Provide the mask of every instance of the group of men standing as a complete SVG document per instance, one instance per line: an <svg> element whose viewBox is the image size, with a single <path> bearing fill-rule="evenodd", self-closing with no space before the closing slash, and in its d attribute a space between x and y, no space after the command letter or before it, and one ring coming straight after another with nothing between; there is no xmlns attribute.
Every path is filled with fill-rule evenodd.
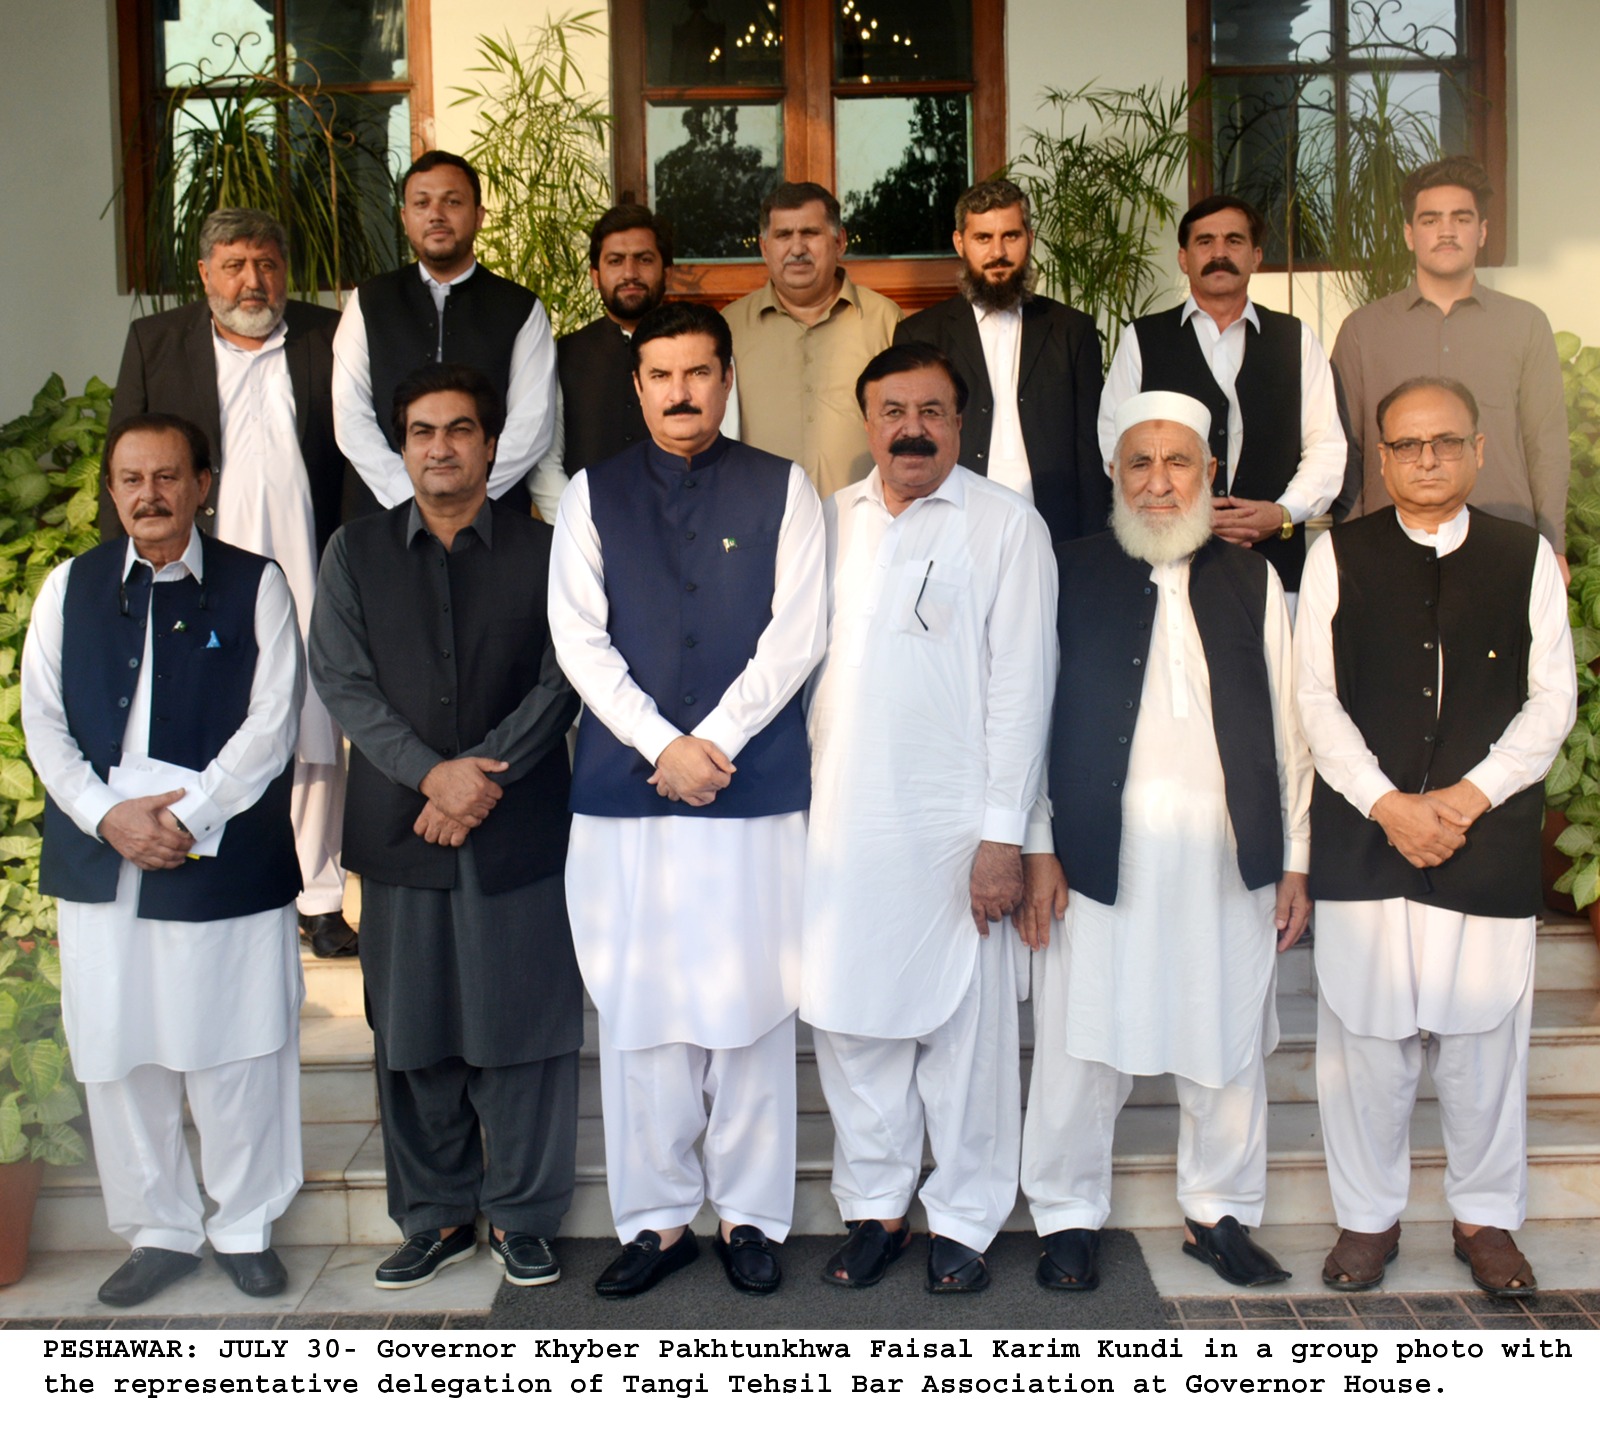
<svg viewBox="0 0 1600 1430"><path fill-rule="evenodd" d="M463 159L431 152L403 180L402 221L419 263L364 283L340 316L286 299L286 236L265 214L220 212L201 234L206 301L133 324L105 458L108 499L127 535L55 571L39 596L23 674L30 751L50 794L43 887L60 895L68 1028L92 1110L112 1224L135 1248L101 1298L131 1306L197 1268L204 1240L249 1295L284 1289L269 1231L299 1185L296 888L301 927L319 956L360 953L375 1047L390 1209L405 1238L374 1279L400 1290L476 1253L478 1215L509 1281L540 1286L561 1274L552 1241L573 1194L583 987L597 1006L608 1187L622 1251L595 1285L602 1297L637 1295L699 1255L691 1223L709 1201L729 1282L752 1295L776 1291L794 1200L796 1015L810 1024L835 1132L833 1190L849 1233L822 1273L838 1287L871 1287L909 1247L912 1198L925 1210L931 1293L981 1291L987 1250L1023 1188L1042 1239L1037 1279L1052 1290L1091 1291L1110 1203L1112 1126L1137 1074L1176 1075L1184 1249L1240 1285L1287 1275L1254 1239L1266 1197L1266 1057L1276 1042L1274 962L1318 911L1319 1089L1340 1237L1323 1279L1370 1287L1397 1250L1416 1077L1428 1060L1442 1101L1458 1252L1493 1294L1532 1292L1520 1254L1539 781L1572 721L1573 675L1558 556L1539 534L1554 483L1543 318L1471 281L1487 188L1459 166L1420 176L1407 193L1419 280L1395 319L1420 331L1399 377L1379 316L1358 312L1337 378L1308 326L1250 302L1262 220L1228 195L1197 204L1177 231L1189 301L1129 326L1102 387L1099 337L1086 315L1033 293L1027 195L1003 179L969 189L955 210L961 293L914 317L848 278L838 202L816 184L782 184L761 207L766 285L726 310L664 300L671 243L648 209L619 205L590 234L602 318L555 343L537 297L475 264L479 179ZM1340 387L1354 434L1396 510L1338 527L1307 556L1304 524L1356 494ZM1455 365L1483 381L1525 373L1540 434L1492 428ZM1520 363L1451 355L1466 304L1530 349ZM217 1212L205 1219L180 1133L186 1087ZM1019 1085L1018 1000L1033 993L1036 1043L1026 1119ZM341 914L344 867L363 877L360 942ZM1501 510L1466 508L1480 466Z"/></svg>

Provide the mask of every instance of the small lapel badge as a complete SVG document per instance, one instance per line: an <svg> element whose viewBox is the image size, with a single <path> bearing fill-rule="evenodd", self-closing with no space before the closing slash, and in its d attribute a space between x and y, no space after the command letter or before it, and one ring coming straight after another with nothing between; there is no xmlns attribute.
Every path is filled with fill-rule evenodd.
<svg viewBox="0 0 1600 1430"><path fill-rule="evenodd" d="M1492 648L1488 654L1488 659L1497 659L1497 654Z"/></svg>
<svg viewBox="0 0 1600 1430"><path fill-rule="evenodd" d="M731 537L726 537L722 539L722 545L725 552L731 552L737 548L738 544L736 539Z"/></svg>
<svg viewBox="0 0 1600 1430"><path fill-rule="evenodd" d="M221 649L221 644L214 629L212 630L206 644L205 649Z"/></svg>
<svg viewBox="0 0 1600 1430"><path fill-rule="evenodd" d="M176 621L172 629L176 633L180 633L186 630L187 626L186 622L180 619Z"/></svg>

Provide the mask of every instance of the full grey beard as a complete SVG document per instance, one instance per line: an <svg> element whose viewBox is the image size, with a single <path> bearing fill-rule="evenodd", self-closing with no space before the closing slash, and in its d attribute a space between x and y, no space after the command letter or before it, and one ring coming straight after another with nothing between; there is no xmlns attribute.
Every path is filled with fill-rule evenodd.
<svg viewBox="0 0 1600 1430"><path fill-rule="evenodd" d="M258 339L267 337L282 319L286 305L273 305L257 311L246 310L240 302L229 303L224 299L208 296L208 302L215 321L224 330L247 338Z"/></svg>
<svg viewBox="0 0 1600 1430"><path fill-rule="evenodd" d="M961 294L968 302L979 304L993 311L1008 311L1032 294L1035 281L1035 271L1031 256L1005 279L998 282L990 281L980 273L976 274L964 261L958 279Z"/></svg>
<svg viewBox="0 0 1600 1430"><path fill-rule="evenodd" d="M1111 523L1116 540L1130 556L1154 566L1186 559L1210 540L1213 523L1213 510L1208 494L1200 492L1190 509L1174 518L1151 519L1128 505L1119 490L1113 497Z"/></svg>

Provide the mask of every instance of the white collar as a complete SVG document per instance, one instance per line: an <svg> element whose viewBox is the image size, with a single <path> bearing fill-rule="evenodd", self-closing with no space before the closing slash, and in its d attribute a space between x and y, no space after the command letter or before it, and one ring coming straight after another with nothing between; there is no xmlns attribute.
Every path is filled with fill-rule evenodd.
<svg viewBox="0 0 1600 1430"><path fill-rule="evenodd" d="M1184 304L1180 318L1180 326L1188 323L1197 314L1204 313L1191 294ZM1252 300L1248 299L1242 314L1243 320L1249 322L1258 332L1262 329L1259 317ZM1204 314L1209 318L1210 314ZM1211 320L1215 325L1215 319Z"/></svg>
<svg viewBox="0 0 1600 1430"><path fill-rule="evenodd" d="M203 582L203 550L199 529L191 524L189 541L182 555L177 561L169 563L153 575L159 576L164 572L182 567L186 574L192 574L197 581ZM152 564L138 555L131 535L126 542L123 575L124 582L135 563Z"/></svg>

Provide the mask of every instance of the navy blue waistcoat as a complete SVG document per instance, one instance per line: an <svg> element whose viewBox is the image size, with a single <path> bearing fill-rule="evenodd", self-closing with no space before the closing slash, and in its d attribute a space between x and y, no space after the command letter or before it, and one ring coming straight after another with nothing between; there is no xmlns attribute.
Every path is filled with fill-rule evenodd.
<svg viewBox="0 0 1600 1430"><path fill-rule="evenodd" d="M1061 577L1057 623L1061 657L1054 709L1050 769L1054 841L1070 887L1103 904L1114 904L1118 891L1124 788L1140 708L1157 598L1148 563L1129 557L1109 531L1055 548ZM1213 540L1194 554L1190 572L1189 597L1209 670L1213 723L1224 776L1226 802L1237 841L1239 871L1247 889L1277 883L1283 873L1283 832L1271 691L1263 645L1267 568L1257 555Z"/></svg>
<svg viewBox="0 0 1600 1430"><path fill-rule="evenodd" d="M654 700L661 716L688 733L713 709L753 656L771 618L778 536L786 507L789 461L720 437L712 447L688 460L666 453L652 441L632 447L588 471L592 515L604 555L609 635L637 684ZM689 816L747 818L805 810L810 799L810 756L798 694L738 753L732 784L702 809L663 800L647 782L654 768L636 749L622 743L592 714L581 722L573 771L572 808L575 813L613 817Z"/></svg>
<svg viewBox="0 0 1600 1430"><path fill-rule="evenodd" d="M103 544L73 561L66 586L62 659L63 700L70 733L101 779L122 759L127 713L139 681L147 617L153 624L149 754L155 758L201 771L213 760L247 717L258 652L255 636L256 598L266 559L202 535L204 587L193 578L150 584L148 566L136 564L122 584L126 539ZM190 922L212 921L281 908L299 894L301 882L290 817L292 759L254 806L229 819L217 856L188 860L178 869L143 872L138 909L139 917ZM112 846L86 835L47 797L40 891L77 902L102 903L114 900L122 858Z"/></svg>

